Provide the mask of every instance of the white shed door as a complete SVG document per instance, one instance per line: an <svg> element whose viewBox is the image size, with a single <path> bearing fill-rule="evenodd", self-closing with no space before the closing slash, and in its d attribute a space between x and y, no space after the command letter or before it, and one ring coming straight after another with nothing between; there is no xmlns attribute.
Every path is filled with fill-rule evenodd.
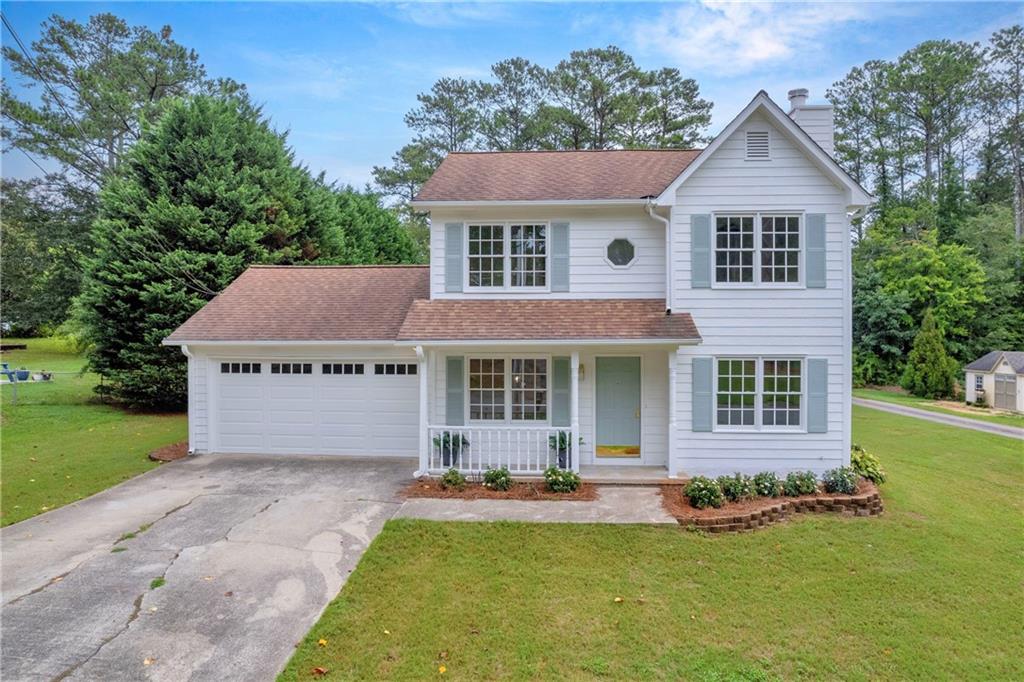
<svg viewBox="0 0 1024 682"><path fill-rule="evenodd" d="M332 454L356 456L415 456L417 452L418 420L418 379L415 363L356 361L333 362L326 373L322 362L298 361L260 362L260 372L242 373L244 362L215 363L214 369L217 383L214 420L217 452L254 452L274 454Z"/></svg>

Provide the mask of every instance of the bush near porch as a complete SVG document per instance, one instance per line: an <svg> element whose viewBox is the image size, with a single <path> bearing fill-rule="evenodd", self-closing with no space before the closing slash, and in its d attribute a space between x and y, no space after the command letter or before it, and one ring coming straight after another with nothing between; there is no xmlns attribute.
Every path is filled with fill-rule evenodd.
<svg viewBox="0 0 1024 682"><path fill-rule="evenodd" d="M435 679L442 664L451 679L971 679L1024 679L1024 613L1021 608L1024 501L1019 494L1024 484L1019 441L855 407L854 439L886 464L885 515L871 519L811 515L755 533L706 536L671 527L390 522L374 542L340 594L300 646L280 679L310 679L315 665L329 669L329 679Z"/></svg>

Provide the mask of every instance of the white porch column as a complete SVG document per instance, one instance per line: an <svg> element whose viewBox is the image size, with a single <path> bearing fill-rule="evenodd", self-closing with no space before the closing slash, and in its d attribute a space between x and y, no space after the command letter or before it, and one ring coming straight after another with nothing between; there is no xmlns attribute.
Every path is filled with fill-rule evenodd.
<svg viewBox="0 0 1024 682"><path fill-rule="evenodd" d="M419 391L419 445L418 452L419 460L418 471L413 475L418 476L427 474L429 467L429 432L428 428L429 420L428 413L429 357L421 345L414 348L418 361Z"/></svg>
<svg viewBox="0 0 1024 682"><path fill-rule="evenodd" d="M580 470L580 448L579 443L580 433L579 410L579 351L573 351L571 355L570 375L571 397L571 435L570 450L573 454L572 459L572 470L578 473Z"/></svg>
<svg viewBox="0 0 1024 682"><path fill-rule="evenodd" d="M673 478L678 477L676 452L677 450L677 397L678 385L677 381L678 347L670 350L668 355L669 387L668 406L669 410L668 431L668 477Z"/></svg>

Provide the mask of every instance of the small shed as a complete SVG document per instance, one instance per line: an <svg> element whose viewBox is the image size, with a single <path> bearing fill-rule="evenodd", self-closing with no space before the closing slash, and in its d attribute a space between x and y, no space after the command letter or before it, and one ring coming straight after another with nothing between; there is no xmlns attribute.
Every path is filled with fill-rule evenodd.
<svg viewBox="0 0 1024 682"><path fill-rule="evenodd" d="M982 402L987 405L999 409L1024 413L1024 351L996 351L987 353L965 367L965 385L966 401L970 403Z"/></svg>

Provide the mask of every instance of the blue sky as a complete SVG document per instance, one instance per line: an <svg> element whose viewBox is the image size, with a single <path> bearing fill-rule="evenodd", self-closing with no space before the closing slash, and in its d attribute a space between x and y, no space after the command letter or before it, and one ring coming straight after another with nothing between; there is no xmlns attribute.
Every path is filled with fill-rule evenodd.
<svg viewBox="0 0 1024 682"><path fill-rule="evenodd" d="M813 102L822 99L825 89L852 67L871 59L891 59L924 39L945 38L984 42L993 29L1024 21L1024 5L1015 3L777 3L735 4L707 2L680 4L646 3L390 3L91 3L3 2L3 10L25 43L37 38L40 22L53 12L83 20L95 12L111 11L133 24L172 25L176 41L197 50L209 73L243 81L278 129L287 129L298 158L316 172L324 170L331 179L360 186L369 180L371 166L387 164L392 153L411 138L402 116L416 104L415 96L442 76L486 77L490 64L510 56L522 56L550 68L572 50L616 44L631 53L645 69L672 65L699 82L703 95L715 103L712 131L720 129L761 88L782 103L789 88L809 87ZM3 175L23 177L39 172L19 151L3 155ZM19 90L6 65L3 78ZM5 28L3 44L14 44Z"/></svg>

